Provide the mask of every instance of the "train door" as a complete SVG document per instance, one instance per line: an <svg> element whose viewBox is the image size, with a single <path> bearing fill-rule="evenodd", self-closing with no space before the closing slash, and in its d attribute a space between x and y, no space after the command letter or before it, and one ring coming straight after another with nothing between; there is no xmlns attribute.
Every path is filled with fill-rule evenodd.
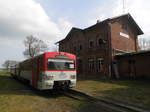
<svg viewBox="0 0 150 112"><path fill-rule="evenodd" d="M36 88L37 88L37 84L39 73L39 58L36 58L32 60L32 86Z"/></svg>

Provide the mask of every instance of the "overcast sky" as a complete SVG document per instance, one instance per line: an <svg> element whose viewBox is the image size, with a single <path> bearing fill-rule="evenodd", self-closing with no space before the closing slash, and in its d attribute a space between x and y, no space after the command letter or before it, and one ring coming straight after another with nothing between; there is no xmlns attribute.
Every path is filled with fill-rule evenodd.
<svg viewBox="0 0 150 112"><path fill-rule="evenodd" d="M43 40L48 44L50 49L55 45L52 44L65 37L71 28L71 27L75 27L84 28L89 26L95 24L97 19L101 20L122 14L123 10L122 9L122 0L66 0L0 0L0 57L0 67L3 62L8 59L11 60L20 60L18 61L25 59L22 53L24 50L23 40L24 40L26 36L31 35L31 34ZM126 13L130 13L141 28L145 34L141 37L150 37L150 16L149 12L150 8L150 0L126 0L125 3Z"/></svg>

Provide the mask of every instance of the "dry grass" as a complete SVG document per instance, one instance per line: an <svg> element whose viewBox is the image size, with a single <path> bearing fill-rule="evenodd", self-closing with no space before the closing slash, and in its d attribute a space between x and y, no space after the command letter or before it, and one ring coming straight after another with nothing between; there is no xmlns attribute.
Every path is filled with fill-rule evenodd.
<svg viewBox="0 0 150 112"><path fill-rule="evenodd" d="M121 81L113 80L80 80L82 81L78 81L77 86L75 89L83 91L91 94L97 97L100 97L109 98L113 100L119 101L132 104L141 106L146 108L150 108L150 83L148 81L136 80L138 81L132 80L119 80Z"/></svg>
<svg viewBox="0 0 150 112"><path fill-rule="evenodd" d="M86 106L86 102L82 101L74 100L68 97L66 97L62 95L58 95L52 94L48 92L41 92L33 89L13 79L9 74L10 73L2 72L0 70L0 111L3 112L72 112L76 111L80 108L84 106Z"/></svg>
<svg viewBox="0 0 150 112"><path fill-rule="evenodd" d="M13 79L10 75L10 74L5 71L4 72L0 71L0 112L52 112L75 112L79 110L84 107L88 107L88 105L92 105L84 101L77 100L61 95L54 95L50 93L45 92L44 94L33 89ZM149 87L150 83L145 81L128 81L130 80L122 81L118 81L108 80L110 81L102 80L81 80L83 81L78 81L77 86L75 89L78 89L86 92L98 97L99 96L116 100L118 100L139 105L145 107L150 107L150 89Z"/></svg>

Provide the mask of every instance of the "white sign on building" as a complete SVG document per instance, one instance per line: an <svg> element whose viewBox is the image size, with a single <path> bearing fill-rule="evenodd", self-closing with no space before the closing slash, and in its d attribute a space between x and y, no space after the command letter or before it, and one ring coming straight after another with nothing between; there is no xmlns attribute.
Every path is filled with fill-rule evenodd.
<svg viewBox="0 0 150 112"><path fill-rule="evenodd" d="M120 32L120 36L127 38L129 38L129 35L128 35L124 33Z"/></svg>

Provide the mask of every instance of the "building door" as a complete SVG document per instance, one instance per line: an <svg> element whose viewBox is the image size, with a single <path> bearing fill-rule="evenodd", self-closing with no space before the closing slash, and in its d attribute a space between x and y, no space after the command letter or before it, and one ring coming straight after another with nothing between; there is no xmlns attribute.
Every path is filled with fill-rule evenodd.
<svg viewBox="0 0 150 112"><path fill-rule="evenodd" d="M129 77L131 78L135 78L136 74L136 73L135 60L129 60Z"/></svg>

